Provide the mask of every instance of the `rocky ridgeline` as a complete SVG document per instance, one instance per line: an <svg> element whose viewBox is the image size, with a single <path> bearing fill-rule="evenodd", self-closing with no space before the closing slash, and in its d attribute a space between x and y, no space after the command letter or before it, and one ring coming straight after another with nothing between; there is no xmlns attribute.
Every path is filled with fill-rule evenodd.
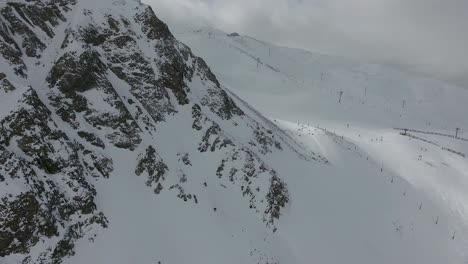
<svg viewBox="0 0 468 264"><path fill-rule="evenodd" d="M99 8L71 0L12 0L0 3L0 259L15 254L21 258L22 263L60 263L64 257L75 254L74 244L77 239L87 239L92 242L96 233L107 226L109 221L95 202L97 191L93 183L97 180L104 181L114 174L113 151L126 151L135 155L135 176L145 177L147 186L153 189L156 195L164 191L174 191L178 198L198 204L197 194L190 191L186 182L200 180L189 172L192 162L188 153L217 153L219 166L212 173L215 179L239 190L240 200L247 198L246 207L258 213L268 227L275 231L274 223L289 200L286 184L272 167L264 162L264 156L275 151L295 151L287 136L241 103L236 103L221 86L205 62L191 53L190 49L175 39L165 24L157 18L152 9L134 0L120 1L98 1ZM191 118L189 134L199 147L169 158L177 161L178 167L168 165L158 151L158 142L152 139L159 129L176 116L185 114ZM166 184L167 178L177 178L177 184ZM243 132L241 136L233 135L229 128Z"/></svg>

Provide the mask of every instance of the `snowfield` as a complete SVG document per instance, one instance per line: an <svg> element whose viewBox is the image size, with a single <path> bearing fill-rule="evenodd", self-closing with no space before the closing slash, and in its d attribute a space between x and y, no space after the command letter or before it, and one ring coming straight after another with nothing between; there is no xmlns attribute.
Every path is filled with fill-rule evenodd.
<svg viewBox="0 0 468 264"><path fill-rule="evenodd" d="M207 26L191 26L174 23L170 25L177 37L205 58L223 84L293 135L306 146L328 159L331 163L323 168L304 169L294 166L286 168L292 176L287 180L291 188L296 183L293 202L280 230L296 254L298 263L463 263L467 262L468 176L468 142L462 132L468 130L467 112L468 90L426 77L414 76L385 66L361 63L347 59L277 46L245 36L228 37L226 33ZM456 128L460 128L459 138L455 138ZM395 128L409 128L407 132ZM297 228L305 223L307 228Z"/></svg>

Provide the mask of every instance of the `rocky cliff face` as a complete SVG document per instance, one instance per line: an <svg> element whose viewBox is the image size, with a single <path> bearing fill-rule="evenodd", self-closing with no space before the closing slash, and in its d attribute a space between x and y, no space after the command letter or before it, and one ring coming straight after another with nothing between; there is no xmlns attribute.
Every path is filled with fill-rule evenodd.
<svg viewBox="0 0 468 264"><path fill-rule="evenodd" d="M119 152L128 156L128 166L134 166L134 174L127 177L143 177L147 185L140 188L151 188L156 196L164 192L174 193L174 199L198 204L197 193L193 193L188 182L203 184L208 190L212 184L221 184L238 192L239 200L249 210L257 214L271 232L276 231L275 223L290 200L285 179L275 171L273 164L265 162L267 156L274 152L288 152L304 159L316 159L312 153L305 154L293 140L244 104L229 95L203 60L193 55L190 49L175 39L165 24L157 18L152 9L135 0L104 1L74 0L11 0L0 3L0 252L0 258L9 263L61 263L65 257L75 254L75 241L87 239L91 244L99 232L113 222L95 202L98 193L95 182L105 182L120 172L115 170L114 157ZM169 128L174 130L174 137L165 132ZM198 174L202 167L205 175Z"/></svg>

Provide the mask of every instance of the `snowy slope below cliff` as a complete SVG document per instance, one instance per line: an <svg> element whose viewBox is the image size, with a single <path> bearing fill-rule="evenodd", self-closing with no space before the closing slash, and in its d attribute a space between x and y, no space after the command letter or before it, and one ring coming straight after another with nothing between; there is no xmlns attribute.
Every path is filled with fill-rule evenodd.
<svg viewBox="0 0 468 264"><path fill-rule="evenodd" d="M393 223L394 227L406 235L390 243L371 242L364 231L352 227L346 222L358 217L355 227L363 224L364 229L370 228L375 221L361 219L354 206L366 205L370 201L349 204L350 209L349 216L340 215L339 228L353 229L353 238L364 236L362 243L350 242L345 248L342 237L331 239L328 245L338 252L345 249L352 258L343 258L341 253L328 253L327 263L346 261L352 263L381 262L385 259L392 263L421 263L432 262L417 257L443 256L439 262L460 263L466 261L467 226L468 212L468 142L462 132L468 130L468 124L466 120L468 93L466 89L428 78L410 75L385 66L359 63L347 59L276 46L244 36L229 36L224 32L211 28L174 25L175 35L199 54L205 58L221 82L263 113L292 131L303 142L326 157L334 166L343 167L340 180L349 180L356 184L345 183L346 188L354 187L357 194L368 188L375 192L366 198L375 201L385 194L397 204L402 213L399 220L384 212L382 218ZM346 145L345 152L364 158L364 164L374 164L376 171L366 169L352 170L361 162L344 162L343 154L336 150L337 146L316 137L317 133L325 133L321 129L329 131L331 137L336 137ZM358 180L363 175L369 174L376 177L383 173L384 186L390 193L383 192L380 186L365 187L371 180ZM416 234L418 220L435 226L427 226L439 234L433 237L426 237L427 233ZM443 243L432 251L410 252L416 247L428 247L424 241ZM422 239L405 245L406 250L396 249L404 244L405 236ZM325 249L315 251L308 249L314 252L309 259L327 254ZM447 255L443 253L443 248L460 247ZM413 189L414 200L408 200L409 187ZM435 210L426 207L427 200L434 204ZM324 232L326 237L337 235L332 231ZM320 242L308 242L324 246L324 242L322 235ZM454 138L456 128L460 128L459 138ZM346 197L331 202L345 203ZM394 128L408 128L407 133ZM446 221L442 231L440 219ZM279 120L287 120L293 123L284 123ZM344 93L339 104L340 92ZM371 233L383 232L379 229ZM361 250L352 247L367 248Z"/></svg>
<svg viewBox="0 0 468 264"><path fill-rule="evenodd" d="M134 0L77 1L52 0L48 1L8 1L0 3L0 61L1 65L0 80L1 109L0 120L0 263L154 263L154 259L163 257L172 262L187 262L192 259L215 261L222 255L209 255L209 244L205 243L201 251L192 251L189 244L218 225L219 232L208 238L214 246L222 239L240 245L229 259L234 263L240 259L253 263L271 261L275 256L267 238L277 231L277 222L289 205L289 191L273 160L285 155L305 162L326 163L325 159L302 146L272 123L243 103L232 98L221 85L202 59L193 55L190 49L175 39L165 24L156 17L152 9ZM243 226L251 226L254 231L243 238L233 240L229 230L241 230ZM245 242L257 237L258 244L250 245ZM229 251L228 246L220 246L218 252Z"/></svg>
<svg viewBox="0 0 468 264"><path fill-rule="evenodd" d="M197 197L201 208L194 208L183 203L177 203L168 196L154 197L150 191L140 189L138 179L122 176L111 179L100 187L103 207L109 209L106 213L115 223L91 245L83 241L78 247L79 254L67 263L88 263L94 261L101 263L172 263L347 263L463 263L466 259L466 230L463 222L448 209L390 171L381 172L379 163L371 158L367 160L366 152L345 140L319 129L278 121L290 133L313 149L319 150L330 158L330 164L310 163L285 155L271 159L271 163L280 164L278 172L285 176L290 192L291 204L278 222L276 233L261 232L262 226L236 203L235 193L221 186L216 186L205 195ZM120 176L130 173L122 165ZM452 240L453 230L457 230L456 239ZM126 163L123 156L121 164Z"/></svg>

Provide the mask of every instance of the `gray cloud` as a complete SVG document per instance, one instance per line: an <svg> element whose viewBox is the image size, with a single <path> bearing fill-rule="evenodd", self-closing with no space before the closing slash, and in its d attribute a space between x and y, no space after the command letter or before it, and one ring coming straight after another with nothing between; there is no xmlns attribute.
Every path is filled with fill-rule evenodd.
<svg viewBox="0 0 468 264"><path fill-rule="evenodd" d="M281 45L307 49L312 51L355 58L360 60L388 64L419 73L447 80L468 87L468 1L464 0L235 0L143 0L152 5L162 19L176 22L202 21L227 32L234 31Z"/></svg>

